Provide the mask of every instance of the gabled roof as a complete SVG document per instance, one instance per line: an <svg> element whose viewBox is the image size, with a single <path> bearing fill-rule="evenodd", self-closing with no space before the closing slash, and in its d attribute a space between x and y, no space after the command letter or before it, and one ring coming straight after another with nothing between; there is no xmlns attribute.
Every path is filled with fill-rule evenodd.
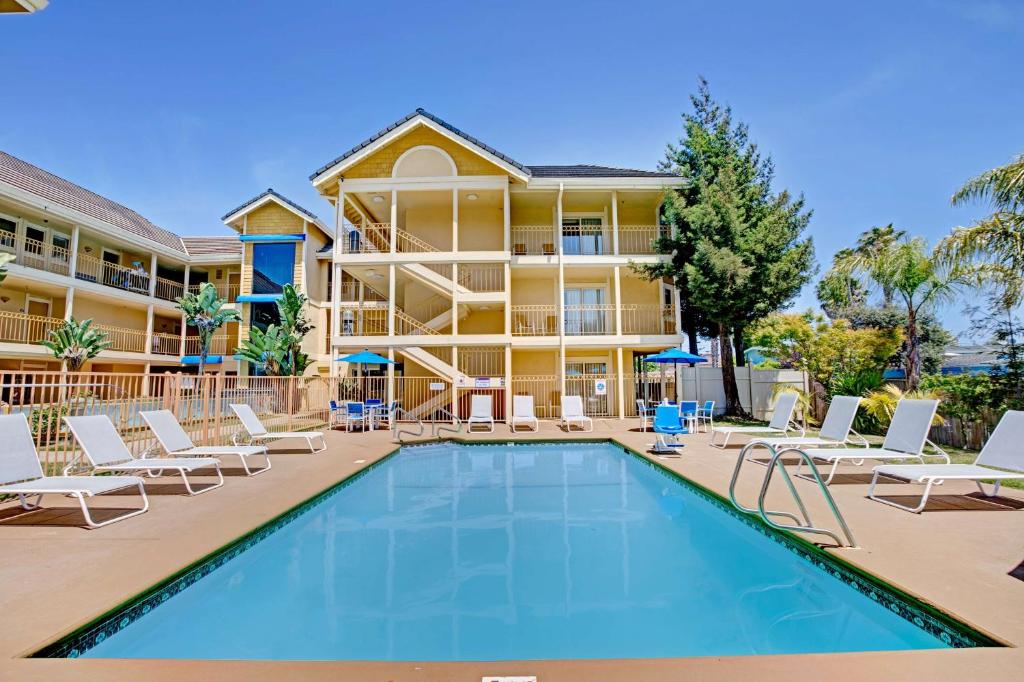
<svg viewBox="0 0 1024 682"><path fill-rule="evenodd" d="M438 125L470 145L487 153L523 172L526 177L531 173L527 167L476 138L421 108L417 108L415 111L401 118L345 152L333 160L317 169L308 177L311 181L398 129L417 118L421 117Z"/></svg>
<svg viewBox="0 0 1024 682"><path fill-rule="evenodd" d="M246 212L245 209L251 208L255 208L255 205L261 203L269 197L283 204L288 208L301 215L305 219L315 222L319 222L319 218L315 214L294 202L271 188L253 197L239 206L225 214L221 220L229 223L229 219L241 213Z"/></svg>
<svg viewBox="0 0 1024 682"><path fill-rule="evenodd" d="M136 212L120 204L0 150L0 179L24 191L65 208L81 213L138 237L144 238L184 254L186 249L177 235L154 224Z"/></svg>
<svg viewBox="0 0 1024 682"><path fill-rule="evenodd" d="M671 173L640 170L591 165L546 165L542 166L527 166L532 176L538 178L609 178L632 177L677 177Z"/></svg>
<svg viewBox="0 0 1024 682"><path fill-rule="evenodd" d="M240 256L242 252L242 243L237 236L210 236L206 237L180 237L190 256L199 257L208 256Z"/></svg>
<svg viewBox="0 0 1024 682"><path fill-rule="evenodd" d="M670 173L592 165L549 165L527 166L515 160L422 108L418 108L413 112L399 119L319 168L310 175L310 180L315 182L327 172L345 169L346 161L354 164L356 155L363 156L370 153L369 148L383 146L385 137L402 134L417 118L422 122L431 122L457 138L467 145L520 172L525 180L532 178L671 178L676 176Z"/></svg>

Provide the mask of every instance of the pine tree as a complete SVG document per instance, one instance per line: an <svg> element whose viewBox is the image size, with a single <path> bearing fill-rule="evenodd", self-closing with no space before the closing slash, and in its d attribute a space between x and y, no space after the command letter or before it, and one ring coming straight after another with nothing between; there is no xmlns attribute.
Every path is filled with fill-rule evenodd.
<svg viewBox="0 0 1024 682"><path fill-rule="evenodd" d="M794 198L786 192L772 192L774 169L770 158L763 157L749 137L746 125L733 122L731 110L713 101L706 81L700 79L698 93L690 98L695 112L684 115L684 136L678 146L670 145L662 167L687 179L686 185L666 194L664 218L673 231L658 241L658 251L673 256L666 262L636 268L651 279L671 277L680 291L684 332L689 338L691 352L696 352L696 334L718 338L722 361L727 414L742 415L733 363L742 363L743 327L782 307L793 299L813 273L813 247L810 238L801 238L810 218L802 198Z"/></svg>

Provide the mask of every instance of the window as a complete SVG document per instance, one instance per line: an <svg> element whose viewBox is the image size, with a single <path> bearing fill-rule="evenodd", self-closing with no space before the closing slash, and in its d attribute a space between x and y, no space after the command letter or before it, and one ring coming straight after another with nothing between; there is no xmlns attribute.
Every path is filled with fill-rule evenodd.
<svg viewBox="0 0 1024 682"><path fill-rule="evenodd" d="M251 303L250 325L265 332L267 328L270 324L280 324L278 308L276 303L270 303L265 302L261 303Z"/></svg>
<svg viewBox="0 0 1024 682"><path fill-rule="evenodd" d="M603 218L597 217L582 218L564 218L562 222L563 242L563 252L572 255L583 255L604 254Z"/></svg>
<svg viewBox="0 0 1024 682"><path fill-rule="evenodd" d="M608 320L609 311L605 308L605 289L600 287L588 287L584 288L565 288L564 297L565 334L573 335L605 334L610 332L611 325Z"/></svg>
<svg viewBox="0 0 1024 682"><path fill-rule="evenodd" d="M17 224L15 220L5 217L0 216L0 246L10 248L14 248L16 244Z"/></svg>
<svg viewBox="0 0 1024 682"><path fill-rule="evenodd" d="M293 284L295 257L295 242L286 243L261 243L253 245L253 275L252 294L273 294L282 293L284 284Z"/></svg>

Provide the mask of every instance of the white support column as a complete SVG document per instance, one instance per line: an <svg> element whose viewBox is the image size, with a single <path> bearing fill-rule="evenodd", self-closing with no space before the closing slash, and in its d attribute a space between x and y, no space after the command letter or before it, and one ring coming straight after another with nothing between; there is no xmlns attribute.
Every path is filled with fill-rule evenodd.
<svg viewBox="0 0 1024 682"><path fill-rule="evenodd" d="M152 303L147 306L147 312L146 331L144 351L147 354L152 353L153 347L152 342L153 338L154 316L154 307Z"/></svg>
<svg viewBox="0 0 1024 682"><path fill-rule="evenodd" d="M676 329L676 335L681 336L683 332L681 327L682 321L680 291L678 287L673 284L672 291L672 299L674 310Z"/></svg>
<svg viewBox="0 0 1024 682"><path fill-rule="evenodd" d="M451 332L453 336L457 336L459 332L458 329L459 320L458 309L459 304L458 277L458 273L459 263L452 263L452 279L453 285L452 292L451 315Z"/></svg>
<svg viewBox="0 0 1024 682"><path fill-rule="evenodd" d="M149 397L150 381L151 363L144 363L144 375L142 379L141 388L141 392L144 397Z"/></svg>
<svg viewBox="0 0 1024 682"><path fill-rule="evenodd" d="M458 189L452 189L452 209L453 213L452 230L452 252L459 252L459 208Z"/></svg>
<svg viewBox="0 0 1024 682"><path fill-rule="evenodd" d="M181 333L179 347L179 358L184 357L186 353L186 348L187 326L186 317L184 313L181 314Z"/></svg>
<svg viewBox="0 0 1024 682"><path fill-rule="evenodd" d="M623 332L622 321L621 279L620 271L621 267L617 265L613 267L614 279L615 314L615 334L621 336Z"/></svg>
<svg viewBox="0 0 1024 682"><path fill-rule="evenodd" d="M395 397L395 365L393 364L395 360L395 352L393 346L389 346L387 352L387 357L391 362L387 367L387 376L386 399L389 408Z"/></svg>
<svg viewBox="0 0 1024 682"><path fill-rule="evenodd" d="M620 344L616 349L617 355L616 359L617 371L617 388L618 414L620 420L625 418L624 378L623 357L623 349Z"/></svg>
<svg viewBox="0 0 1024 682"><path fill-rule="evenodd" d="M512 412L513 392L511 383L512 381L512 350L511 345L506 345L504 354L505 400L505 406L504 410L506 423L511 423Z"/></svg>
<svg viewBox="0 0 1024 682"><path fill-rule="evenodd" d="M454 374L451 378L454 383L457 376L460 372L459 365L459 348L456 344L452 348L451 365L454 370ZM456 397L453 393L453 402Z"/></svg>
<svg viewBox="0 0 1024 682"><path fill-rule="evenodd" d="M396 307L395 303L396 289L396 265L393 263L388 266L389 270L388 311L387 328L388 336L395 336L395 313Z"/></svg>
<svg viewBox="0 0 1024 682"><path fill-rule="evenodd" d="M345 194L343 186L343 181L339 180L338 187L338 194L335 206L335 224L331 266L333 268L331 293L329 292L331 300L331 337L328 341L328 353L330 360L330 376L337 376L341 368L334 360L334 337L341 335L341 312L340 308L342 268L340 263L344 236L343 224L344 216Z"/></svg>
<svg viewBox="0 0 1024 682"><path fill-rule="evenodd" d="M504 312L505 316L504 325L505 335L512 335L511 290L511 269L510 264L507 260L504 264Z"/></svg>
<svg viewBox="0 0 1024 682"><path fill-rule="evenodd" d="M185 267L183 281L183 294L188 293L190 284L190 264L186 264ZM229 298L227 295L225 298Z"/></svg>
<svg viewBox="0 0 1024 682"><path fill-rule="evenodd" d="M398 197L398 193L396 190L392 190L391 194L390 217L390 247L391 253L395 253L397 250L397 243Z"/></svg>
<svg viewBox="0 0 1024 682"><path fill-rule="evenodd" d="M69 259L69 277L73 279L76 277L77 271L78 250L80 234L80 226L75 224L72 229Z"/></svg>
<svg viewBox="0 0 1024 682"><path fill-rule="evenodd" d="M511 248L511 244L510 194L507 176L503 193L503 215L504 237L504 242L503 251L510 252Z"/></svg>
<svg viewBox="0 0 1024 682"><path fill-rule="evenodd" d="M150 269L149 294L150 297L156 296L155 295L157 280L157 257L155 253L151 254Z"/></svg>
<svg viewBox="0 0 1024 682"><path fill-rule="evenodd" d="M558 263L558 298L556 310L559 336L559 366L560 394L565 395L566 386L565 369L565 318L564 295L565 291L563 249L563 206L564 184L560 183L557 197L555 238Z"/></svg>
<svg viewBox="0 0 1024 682"><path fill-rule="evenodd" d="M64 319L69 321L73 316L73 308L75 293L75 287L69 287L66 292L65 299L65 304Z"/></svg>
<svg viewBox="0 0 1024 682"><path fill-rule="evenodd" d="M617 191L613 190L611 194L612 206L613 254L619 255L620 251L619 232L618 213L617 204L618 206Z"/></svg>

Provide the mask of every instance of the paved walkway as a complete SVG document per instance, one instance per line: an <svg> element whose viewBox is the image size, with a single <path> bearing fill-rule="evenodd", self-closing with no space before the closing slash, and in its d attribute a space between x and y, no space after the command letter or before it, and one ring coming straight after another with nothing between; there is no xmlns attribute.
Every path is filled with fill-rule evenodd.
<svg viewBox="0 0 1024 682"><path fill-rule="evenodd" d="M192 499L181 496L181 485L168 478L149 485L152 509L145 515L95 531L81 530L78 511L59 499L46 502L57 507L26 514L8 503L0 506L0 602L5 617L0 625L0 679L77 679L221 679L480 680L483 675L537 674L540 680L599 680L754 679L955 679L992 674L1007 680L1024 673L1024 655L1019 648L882 653L625 661L555 661L492 663L411 663L44 660L18 658L71 631L150 586L393 451L389 432L362 434L330 433L327 451L313 456L284 442L273 448L273 470L250 479L233 469L224 488ZM848 468L832 489L862 548L829 550L1015 647L1024 646L1024 582L1009 575L1024 559L1024 494L1014 490L995 502L955 494L972 490L970 483L949 483L924 514L914 515L866 500L866 469ZM655 458L658 463L724 495L740 445L724 451L707 446L707 435L693 435L679 457ZM645 450L653 437L635 430L637 421L600 420L590 437L613 438L634 449ZM740 497L752 502L762 469L750 466L740 488ZM809 483L798 481L817 521L828 514ZM552 423L544 422L538 435L517 434L515 438L569 438ZM499 423L494 434L472 434L474 440L508 440L509 430ZM113 509L133 503L115 496L96 501ZM885 492L907 495L909 486L890 485Z"/></svg>

